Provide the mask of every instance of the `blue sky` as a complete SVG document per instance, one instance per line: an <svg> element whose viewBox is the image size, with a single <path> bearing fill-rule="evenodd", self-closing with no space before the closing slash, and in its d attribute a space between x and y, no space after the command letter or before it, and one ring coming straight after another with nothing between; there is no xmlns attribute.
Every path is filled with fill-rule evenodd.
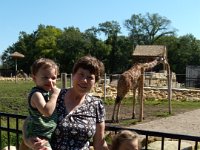
<svg viewBox="0 0 200 150"><path fill-rule="evenodd" d="M82 32L89 28L93 26L97 27L99 23L102 23L106 21L116 21L121 24L123 35L126 35L126 31L123 24L126 19L130 19L131 15L140 13L144 15L148 12L152 14L157 13L161 16L165 17L171 21L171 27L178 29L177 36L185 35L189 33L193 34L197 39L200 39L200 0L31 0L0 0L0 56L2 52L18 40L19 34L20 31L24 31L29 34L37 30L39 24L48 25L52 25L61 29L71 26L78 27Z"/></svg>

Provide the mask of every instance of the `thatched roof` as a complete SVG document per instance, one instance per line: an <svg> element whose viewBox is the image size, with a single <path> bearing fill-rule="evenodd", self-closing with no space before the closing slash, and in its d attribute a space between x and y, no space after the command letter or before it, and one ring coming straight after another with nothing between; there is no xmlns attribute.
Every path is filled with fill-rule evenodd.
<svg viewBox="0 0 200 150"><path fill-rule="evenodd" d="M15 52L10 55L10 56L14 58L21 58L26 57L24 55L18 52Z"/></svg>
<svg viewBox="0 0 200 150"><path fill-rule="evenodd" d="M160 56L166 57L167 56L166 52L167 54L166 50L166 46L160 45L137 45L134 51L133 50L133 54L134 58L136 56L140 56L145 57L145 56L149 57L153 57Z"/></svg>

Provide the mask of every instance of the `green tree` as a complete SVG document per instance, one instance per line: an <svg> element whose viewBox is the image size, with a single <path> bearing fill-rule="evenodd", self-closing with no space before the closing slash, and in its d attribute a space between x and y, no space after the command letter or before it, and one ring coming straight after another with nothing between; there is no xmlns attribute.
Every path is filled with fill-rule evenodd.
<svg viewBox="0 0 200 150"><path fill-rule="evenodd" d="M175 45L170 49L169 50L169 54L168 58L169 58L172 70L177 74L177 80L182 83L185 82L186 68L187 65L193 65L197 66L200 65L200 41L196 39L193 35L190 34L179 37L177 40L177 44L173 44Z"/></svg>
<svg viewBox="0 0 200 150"><path fill-rule="evenodd" d="M62 31L59 29L52 26L49 26L39 25L37 30L30 34L28 34L25 32L20 32L19 36L18 41L11 46L6 49L2 56L2 59L4 63L14 69L14 62L10 56L10 54L11 54L16 51L21 53L26 56L18 62L18 64L19 68L23 68L23 69L26 73L30 73L30 66L33 62L35 60L41 57L47 57L52 59L56 59L58 51L57 52L57 47L56 43L57 41L57 37L61 35Z"/></svg>
<svg viewBox="0 0 200 150"><path fill-rule="evenodd" d="M72 68L74 63L75 63L77 59L85 54L85 50L84 45L85 42L83 37L83 33L81 33L79 29L74 27L67 27L69 28L64 28L64 30L61 36L57 39L58 41L58 48L60 52L59 56L58 54L58 59L60 63L60 67L63 72L70 73L72 72Z"/></svg>
<svg viewBox="0 0 200 150"><path fill-rule="evenodd" d="M140 45L150 45L154 44L156 40L157 40L163 36L172 35L174 35L176 30L174 29L170 29L170 27L171 21L166 18L161 16L156 13L157 14L151 14L147 13L147 14L143 16L142 14L133 14L130 19L125 20L124 25L126 27L129 32L130 39L132 40L134 47L139 44Z"/></svg>
<svg viewBox="0 0 200 150"><path fill-rule="evenodd" d="M37 34L37 38L35 44L36 49L39 51L39 56L37 57L47 57L53 59L57 59L56 57L59 52L59 50L57 48L57 41L58 37L60 37L62 33L62 30L57 28L53 26L49 26L39 25L38 27Z"/></svg>
<svg viewBox="0 0 200 150"><path fill-rule="evenodd" d="M98 29L94 27L87 29L84 34L85 44L86 53L96 57L102 61L104 63L106 72L107 72L107 71L109 67L109 61L108 57L110 54L112 47L109 45L105 43L100 38L99 40L97 33L98 35Z"/></svg>
<svg viewBox="0 0 200 150"><path fill-rule="evenodd" d="M114 68L112 73L116 73L120 74L124 72L124 71L128 69L133 65L132 60L133 62L132 52L133 54L133 47L131 42L128 37L124 36L119 36L117 42L117 51L115 57L116 55L115 62L115 68Z"/></svg>
<svg viewBox="0 0 200 150"><path fill-rule="evenodd" d="M116 57L117 59L116 53L118 48L117 43L118 34L121 33L121 28L118 22L114 21L107 21L103 23L100 23L99 26L98 30L99 32L103 32L107 38L105 41L106 44L111 46L111 51L109 55L109 59L108 57L109 62L108 62L109 64L108 73L113 73L113 72L116 67Z"/></svg>
<svg viewBox="0 0 200 150"><path fill-rule="evenodd" d="M174 72L177 70L175 70L176 68L174 62L176 62L176 59L178 58L174 57L174 53L178 48L179 38L175 36L164 36L160 38L153 44L158 45L165 45L167 49L167 56L168 62L170 65L172 71Z"/></svg>
<svg viewBox="0 0 200 150"><path fill-rule="evenodd" d="M26 56L18 62L18 68L23 68L23 69L26 73L30 73L30 62L32 62L33 61L35 57L34 58L35 50L34 52L35 46L36 32L31 33L33 34L28 34L24 32L20 32L19 35L18 41L11 46L8 47L4 52L2 56L3 64L4 66L5 64L6 68L10 68L14 70L15 66L15 62L10 55L16 51Z"/></svg>

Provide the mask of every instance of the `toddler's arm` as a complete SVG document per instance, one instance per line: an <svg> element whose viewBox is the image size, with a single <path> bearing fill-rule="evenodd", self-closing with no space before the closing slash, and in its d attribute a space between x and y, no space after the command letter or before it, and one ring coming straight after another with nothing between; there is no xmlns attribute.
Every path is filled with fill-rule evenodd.
<svg viewBox="0 0 200 150"><path fill-rule="evenodd" d="M36 92L32 95L31 100L31 105L39 110L43 115L48 117L51 116L55 109L58 96L60 92L60 89L55 86L52 85L51 92L50 90L51 94L50 98L48 102L45 101L44 98L40 92Z"/></svg>

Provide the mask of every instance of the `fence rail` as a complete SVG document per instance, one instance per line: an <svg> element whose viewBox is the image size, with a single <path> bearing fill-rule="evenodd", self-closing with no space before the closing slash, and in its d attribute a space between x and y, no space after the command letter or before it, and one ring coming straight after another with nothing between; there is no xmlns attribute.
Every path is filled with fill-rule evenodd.
<svg viewBox="0 0 200 150"><path fill-rule="evenodd" d="M175 140L178 140L178 150L182 149L181 148L181 141L185 140L188 141L193 141L194 143L194 149L197 150L198 148L198 142L200 142L200 137L196 136L189 135L177 134L169 133L154 131L141 130L132 128L121 127L113 126L106 126L106 130L109 131L114 131L116 133L121 130L127 130L134 131L141 135L144 135L146 139L145 140L145 144L144 149L147 150L148 150L148 140L150 136L157 137L161 137L162 141L161 139L161 144L160 149L163 150L164 150L164 147L165 139L168 138Z"/></svg>
<svg viewBox="0 0 200 150"><path fill-rule="evenodd" d="M20 140L22 133L22 127L18 126L21 124L22 126L23 121L26 117L27 116L11 114L0 112L0 149L2 149L5 145L9 147L7 148L10 150L10 146L14 143L18 150L19 147Z"/></svg>
<svg viewBox="0 0 200 150"><path fill-rule="evenodd" d="M18 150L21 139L22 131L22 125L23 121L26 117L27 116L11 114L0 112L0 149L2 149L5 144L5 143L2 142L6 142L6 146L8 146L8 149L10 150L10 146L13 145L13 141ZM200 142L200 137L196 136L188 135L176 134L168 133L153 131L142 130L131 128L122 127L109 125L106 125L106 131L114 132L115 134L121 130L127 130L134 131L141 135L144 135L146 139L145 141L146 141L144 148L144 149L148 150L148 140L150 136L159 137L161 137L162 141L161 142L161 150L164 150L164 145L166 137L167 138L178 140L178 150L182 149L181 148L181 142L182 140L193 141L195 146L194 147L195 150L199 149L198 148L198 142ZM15 140L11 139L11 134L13 134ZM5 133L3 137L2 131L3 132Z"/></svg>

